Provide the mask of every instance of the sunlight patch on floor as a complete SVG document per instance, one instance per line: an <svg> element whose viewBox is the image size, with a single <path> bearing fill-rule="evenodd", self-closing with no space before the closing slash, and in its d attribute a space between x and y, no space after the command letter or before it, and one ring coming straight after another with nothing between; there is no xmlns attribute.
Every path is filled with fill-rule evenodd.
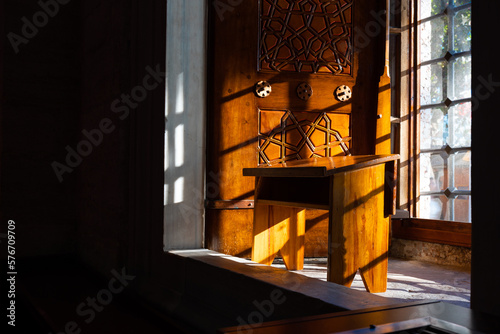
<svg viewBox="0 0 500 334"><path fill-rule="evenodd" d="M470 272L461 268L457 268L448 266L443 266L417 261L412 261L390 258L388 266L388 288L386 292L376 294L385 297L412 300L420 300L424 299L433 300L438 300L447 302L465 307L470 307ZM305 262L303 270L294 272L310 277L326 281L326 269L327 263L326 258L307 258ZM351 286L352 289L361 290L365 290L361 277L358 271ZM276 259L273 264L274 267L285 268L281 259Z"/></svg>

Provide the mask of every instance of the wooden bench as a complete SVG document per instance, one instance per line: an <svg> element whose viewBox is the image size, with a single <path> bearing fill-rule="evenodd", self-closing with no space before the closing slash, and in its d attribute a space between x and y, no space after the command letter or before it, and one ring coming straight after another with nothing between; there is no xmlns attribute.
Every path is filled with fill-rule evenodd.
<svg viewBox="0 0 500 334"><path fill-rule="evenodd" d="M281 254L288 270L299 270L303 268L305 227L305 208L312 208L329 210L328 248L328 269L327 280L350 287L358 269L368 292L382 292L386 290L389 228L389 216L395 209L395 197L396 161L399 155L376 155L340 156L297 160L274 165L243 169L243 176L256 176L252 257L253 261L270 265L277 253Z"/></svg>

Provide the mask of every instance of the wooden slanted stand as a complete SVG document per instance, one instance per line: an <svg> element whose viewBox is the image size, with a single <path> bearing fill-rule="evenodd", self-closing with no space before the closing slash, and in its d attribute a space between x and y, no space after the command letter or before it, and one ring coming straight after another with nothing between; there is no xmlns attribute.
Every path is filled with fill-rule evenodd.
<svg viewBox="0 0 500 334"><path fill-rule="evenodd" d="M395 163L399 155L381 155L341 156L298 160L271 166L263 166L243 169L243 176L256 176L255 207L253 234L252 261L270 265L279 250L288 270L299 270L303 268L305 227L305 208L329 209L328 250L328 271L327 280L350 287L358 268L368 292L382 292L386 290L387 276L389 216L394 211Z"/></svg>

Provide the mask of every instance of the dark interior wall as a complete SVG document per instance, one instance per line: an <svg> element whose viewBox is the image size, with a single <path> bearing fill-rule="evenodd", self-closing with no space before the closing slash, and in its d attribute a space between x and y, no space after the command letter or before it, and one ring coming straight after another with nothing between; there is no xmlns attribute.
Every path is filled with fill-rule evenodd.
<svg viewBox="0 0 500 334"><path fill-rule="evenodd" d="M500 251L500 225L498 221L498 198L495 194L500 185L498 175L497 140L496 135L498 131L500 98L500 64L497 56L497 52L492 50L492 44L496 44L496 37L499 30L497 17L500 10L500 2L482 2L477 0L472 2L472 59L473 65L472 72L472 90L473 102L472 125L472 144L474 148L472 159L472 182L473 186L472 219L472 256L471 307L478 310L500 316L500 291L497 287L500 280L500 269L498 258Z"/></svg>
<svg viewBox="0 0 500 334"><path fill-rule="evenodd" d="M80 42L79 19L79 1L74 0L65 4L58 4L44 9L37 1L19 0L3 1L2 19L3 66L2 127L0 131L2 145L1 168L1 218L3 231L9 219L16 221L16 256L33 256L75 252L76 229L75 173L64 173L62 181L57 177L53 165L55 161L65 165L66 147L75 145L80 107L80 63L78 50Z"/></svg>
<svg viewBox="0 0 500 334"><path fill-rule="evenodd" d="M88 133L93 132L92 152L85 157L79 167L77 188L79 221L78 230L78 254L86 264L105 275L109 275L110 270L126 266L129 271L140 272L147 271L151 258L153 237L156 253L162 253L163 195L163 147L165 92L164 78L165 60L165 1L154 0L102 1L95 0L82 2L82 110L79 141L91 142Z"/></svg>
<svg viewBox="0 0 500 334"><path fill-rule="evenodd" d="M43 1L51 5L45 8L36 1L2 1L2 29L5 37L10 31L17 35L2 39L2 83L1 176L1 218L4 223L9 219L15 220L18 235L16 252L18 256L38 256L69 253L75 253L90 267L105 274L126 264L131 267L142 266L148 261L151 242L151 225L157 223L157 249L161 252L162 207L164 102L164 79L142 99L141 91L134 90L150 72L164 71L165 53L165 1L91 1L65 0ZM156 166L156 179L152 181L151 166ZM132 92L141 102L128 99ZM0 232L4 232L7 223L1 225ZM156 185L154 192L148 185L152 183Z"/></svg>
<svg viewBox="0 0 500 334"><path fill-rule="evenodd" d="M123 263L126 251L128 174L128 133L129 119L119 119L120 114L114 113L111 106L112 102L128 89L129 78L128 47L130 43L126 30L130 20L128 9L128 1L84 1L81 8L82 12L82 71L81 102L82 106L78 142L85 154L78 168L78 180L77 187L79 222L78 227L78 253L83 261L98 271L107 272Z"/></svg>

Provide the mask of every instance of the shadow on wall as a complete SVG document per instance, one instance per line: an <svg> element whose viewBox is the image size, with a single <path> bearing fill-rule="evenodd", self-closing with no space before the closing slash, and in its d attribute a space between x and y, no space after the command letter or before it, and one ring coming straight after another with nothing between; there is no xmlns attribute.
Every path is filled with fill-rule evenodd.
<svg viewBox="0 0 500 334"><path fill-rule="evenodd" d="M206 3L200 0L186 2L181 0L168 1L167 8L167 56L165 128L164 199L164 250L203 247L204 209L205 134L206 100L205 86L206 80L205 68L206 56L205 38L206 22Z"/></svg>

